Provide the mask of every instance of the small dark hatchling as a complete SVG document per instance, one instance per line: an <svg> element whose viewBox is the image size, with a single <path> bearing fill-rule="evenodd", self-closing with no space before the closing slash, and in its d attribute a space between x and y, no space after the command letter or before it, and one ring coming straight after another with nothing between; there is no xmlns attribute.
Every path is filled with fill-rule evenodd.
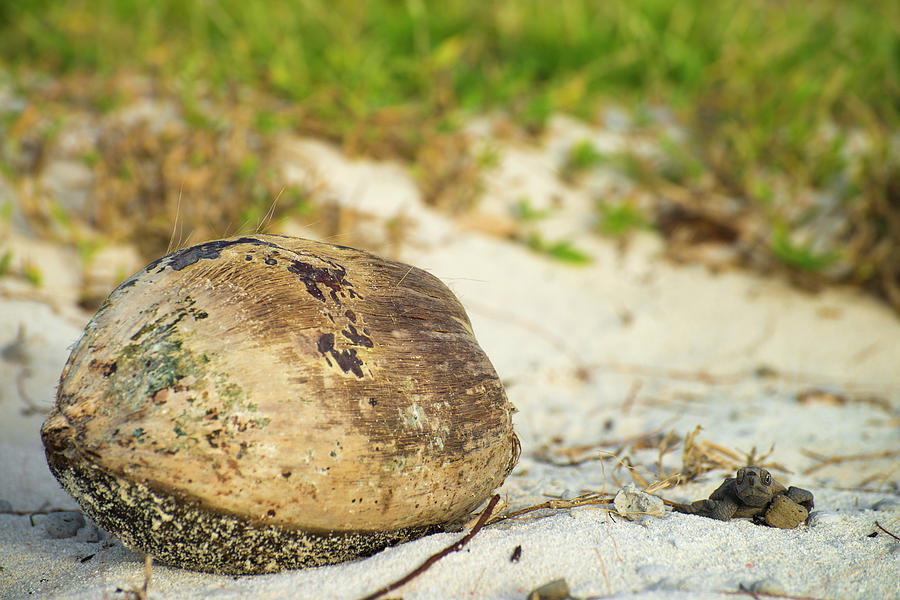
<svg viewBox="0 0 900 600"><path fill-rule="evenodd" d="M683 507L679 511L725 521L734 518L753 518L773 527L784 528L793 528L804 522L813 506L813 494L807 490L793 486L787 487L774 480L768 471L759 467L749 466L737 470L735 477L729 477L706 499L694 501L691 505Z"/></svg>

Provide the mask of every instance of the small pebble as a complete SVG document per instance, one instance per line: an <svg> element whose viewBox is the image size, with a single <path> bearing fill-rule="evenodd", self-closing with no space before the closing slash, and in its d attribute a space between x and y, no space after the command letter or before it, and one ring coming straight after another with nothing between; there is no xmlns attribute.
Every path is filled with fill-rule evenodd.
<svg viewBox="0 0 900 600"><path fill-rule="evenodd" d="M45 522L45 527L48 533L51 538L60 539L74 537L80 529L86 525L84 518L79 512L71 511L49 513Z"/></svg>
<svg viewBox="0 0 900 600"><path fill-rule="evenodd" d="M0 499L0 512L8 512L12 511L12 505L7 501L3 499Z"/></svg>
<svg viewBox="0 0 900 600"><path fill-rule="evenodd" d="M566 600L571 598L570 592L566 580L561 578L542 585L531 591L527 597L527 600Z"/></svg>
<svg viewBox="0 0 900 600"><path fill-rule="evenodd" d="M614 499L614 506L619 514L629 520L642 520L649 515L660 517L666 517L665 507L663 501L659 498L646 493L640 490L633 484L628 484L617 493Z"/></svg>

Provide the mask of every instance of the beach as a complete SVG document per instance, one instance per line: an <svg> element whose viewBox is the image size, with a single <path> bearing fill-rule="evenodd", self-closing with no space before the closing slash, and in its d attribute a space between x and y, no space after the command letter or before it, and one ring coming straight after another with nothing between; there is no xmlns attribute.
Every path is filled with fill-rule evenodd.
<svg viewBox="0 0 900 600"><path fill-rule="evenodd" d="M856 289L832 287L814 293L796 288L783 278L670 260L657 233L637 232L626 245L591 232L591 197L615 181L593 180L567 187L554 176L559 146L584 133L569 121L559 119L541 144L511 144L485 178L485 198L474 215L460 220L423 204L413 178L395 163L351 158L322 142L299 137L282 140L281 169L288 180L314 183L357 223L341 239L326 238L299 219L274 224L271 231L372 248L437 275L459 297L517 412L513 420L523 448L519 463L496 493L502 498L497 514L553 500L569 502L588 492L612 495L632 481L643 489L683 471L690 448L698 472L689 482L655 488L653 494L678 503L705 498L752 455L781 482L811 490L816 500L808 522L794 529L776 529L743 518L724 522L678 512L629 522L605 503L542 510L488 524L459 552L450 554L386 598L525 598L532 589L562 577L577 598L714 598L735 596L825 598L900 598L900 320L890 307ZM52 405L59 374L90 313L78 308L72 252L15 231L1 245L41 266L46 284L37 290L20 281L0 279L0 390L0 498L11 505L0 517L0 598L119 598L144 584L145 558L87 527L75 537L53 539L46 530L47 509L79 509L49 473L39 435L41 422ZM411 541L363 559L325 567L246 577L216 576L153 563L147 598L359 598L401 577L466 533L464 528ZM541 232L549 239L568 239L591 259L585 265L556 260L496 232L522 194L556 200ZM400 240L383 233L400 217L407 226ZM116 253L135 272L133 254Z"/></svg>

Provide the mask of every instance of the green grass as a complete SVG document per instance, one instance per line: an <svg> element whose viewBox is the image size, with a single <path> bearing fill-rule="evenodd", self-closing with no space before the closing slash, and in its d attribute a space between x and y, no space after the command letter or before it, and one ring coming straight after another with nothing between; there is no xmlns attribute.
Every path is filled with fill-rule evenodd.
<svg viewBox="0 0 900 600"><path fill-rule="evenodd" d="M597 227L599 231L607 235L616 236L621 236L638 229L646 229L650 227L650 223L647 219L638 209L627 202L617 204L601 204L598 208L600 216Z"/></svg>
<svg viewBox="0 0 900 600"><path fill-rule="evenodd" d="M818 272L835 263L840 257L840 252L836 250L822 251L816 251L808 244L800 244L793 242L785 226L776 226L774 230L771 245L771 250L776 257L785 264L803 272Z"/></svg>
<svg viewBox="0 0 900 600"><path fill-rule="evenodd" d="M889 0L756 1L582 0L497 0L493 2L404 0L302 0L156 0L25 0L0 3L0 65L27 97L44 88L39 73L58 79L87 74L90 81L112 80L121 72L149 74L175 92L191 127L219 132L224 126L202 108L207 100L245 107L262 136L293 128L342 142L347 150L402 157L434 176L421 178L426 195L441 193L447 182L469 180L422 158L452 154L445 150L427 152L430 143L459 129L468 116L501 108L525 131L538 133L552 114L566 111L592 123L607 103L627 107L634 117L633 128L651 131L658 125L654 107L670 108L688 131L688 140L663 143L667 161L652 171L634 156L603 157L580 144L569 158L575 171L591 168L607 157L640 184L652 186L651 176L688 187L701 178L758 209L773 226L796 227L791 211L778 204L774 190L829 189L855 218L867 221L854 227L869 248L900 236L896 223L895 177L900 162L890 140L900 126L900 3ZM772 236L771 256L791 268L822 271L837 254L806 256L784 237ZM103 113L128 101L127 91L99 83L85 86L75 101ZM629 214L601 214L613 229L631 227ZM240 177L251 178L259 168L250 158L240 166ZM16 118L0 106L0 136ZM848 140L862 133L867 143L853 156ZM9 174L17 171L0 155L0 169ZM121 178L133 176L129 163L121 162ZM900 276L900 264L888 277Z"/></svg>
<svg viewBox="0 0 900 600"><path fill-rule="evenodd" d="M556 260L573 265L586 265L591 263L592 259L590 255L574 246L570 240L558 240L554 242L547 242L539 234L532 234L526 240L526 244L531 250L545 255Z"/></svg>
<svg viewBox="0 0 900 600"><path fill-rule="evenodd" d="M0 276L6 275L10 270L10 266L12 262L12 252L9 250L5 250L1 256L0 254Z"/></svg>
<svg viewBox="0 0 900 600"><path fill-rule="evenodd" d="M224 97L239 83L293 102L303 118L340 137L387 109L408 111L418 120L458 111L482 111L497 106L513 111L523 125L538 128L556 110L590 117L602 101L630 104L660 103L678 108L728 161L729 177L744 192L747 173L761 163L790 171L796 180L825 181L835 160L835 144L821 144L820 129L826 121L872 129L898 126L900 87L900 6L893 2L752 2L687 0L675 3L663 0L591 2L569 1L551 8L541 0L509 0L486 3L452 0L437 5L420 0L359 2L328 0L249 2L241 0L197 1L78 0L67 2L45 0L5 4L0 15L0 56L8 68L33 67L53 73L91 72L110 75L126 69L158 73L198 94L208 88ZM262 109L258 121L263 131L278 128L274 115ZM116 100L112 94L97 94L100 105Z"/></svg>
<svg viewBox="0 0 900 600"><path fill-rule="evenodd" d="M607 162L608 158L603 153L599 152L589 140L584 140L575 144L570 148L562 168L562 173L563 178L569 180L578 174Z"/></svg>
<svg viewBox="0 0 900 600"><path fill-rule="evenodd" d="M38 267L29 263L27 263L23 266L22 273L26 280L35 287L41 287L43 283L43 274Z"/></svg>
<svg viewBox="0 0 900 600"><path fill-rule="evenodd" d="M526 222L533 221L538 221L549 216L551 211L547 209L538 209L533 206L527 197L522 197L512 206L512 214L517 220Z"/></svg>
<svg viewBox="0 0 900 600"><path fill-rule="evenodd" d="M11 67L27 65L58 73L81 71L112 74L126 67L153 72L225 94L237 82L301 104L309 117L330 122L337 132L388 107L405 107L422 115L461 109L480 111L495 106L513 109L524 123L538 126L555 110L590 116L600 100L616 99L624 103L657 102L684 107L703 107L705 123L727 136L734 125L756 130L732 151L746 160L767 161L770 148L795 165L817 151L807 145L824 117L855 121L869 117L896 125L900 61L897 38L900 10L894 2L754 2L686 0L682 2L613 0L606 2L571 1L550 7L541 0L504 0L486 3L452 0L436 4L421 0L356 2L346 0L198 1L76 0L67 2L45 0L4 4L0 17L0 54Z"/></svg>

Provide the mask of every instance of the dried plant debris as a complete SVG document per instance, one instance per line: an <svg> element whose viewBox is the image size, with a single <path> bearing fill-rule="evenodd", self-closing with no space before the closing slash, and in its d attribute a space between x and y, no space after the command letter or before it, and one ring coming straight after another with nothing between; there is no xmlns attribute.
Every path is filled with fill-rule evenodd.
<svg viewBox="0 0 900 600"><path fill-rule="evenodd" d="M722 518L754 516L762 523L781 528L793 528L806 521L812 505L812 494L800 488L787 488L771 480L768 469L789 473L788 469L776 462L768 460L774 448L759 456L755 447L746 453L712 442L697 439L702 428L698 426L683 439L672 431L665 433L657 429L625 440L611 440L578 446L552 449L548 446L542 448L534 460L562 467L580 465L593 460L615 460L614 468L603 473L620 486L624 485L619 476L626 473L643 491L631 484L625 485L614 500L611 494L587 490L572 500L554 499L498 515L493 521L530 515L534 519L559 510L600 504L611 510L613 504L618 513L626 517L638 513L664 516L663 504L680 512ZM762 473L770 480L770 494L761 506L744 505L734 494L728 494L735 486L735 478L730 478L711 498L686 505L659 498L651 494L658 490L688 482L710 471L720 469L732 471ZM663 457L680 445L682 449L682 468L668 471L663 466ZM657 465L641 467L631 456L637 451L657 451ZM603 446L615 448L615 452L601 450ZM878 457L892 456L898 453L880 453Z"/></svg>
<svg viewBox="0 0 900 600"><path fill-rule="evenodd" d="M613 503L612 494L595 491L586 491L571 500L553 499L536 504L496 514L487 522L490 524L509 519L523 518L526 514L531 516L527 518L541 518L557 511L586 506L607 506Z"/></svg>
<svg viewBox="0 0 900 600"><path fill-rule="evenodd" d="M693 480L705 473L717 469L733 471L743 466L757 465L769 469L786 473L790 472L787 468L768 459L775 447L758 456L755 446L748 452L743 452L709 441L697 440L702 427L698 426L683 438L673 430L662 431L670 422L666 423L643 434L621 439L604 440L589 444L557 448L544 445L532 456L534 460L560 467L578 466L589 462L610 460L615 463L613 468L606 473L618 487L627 483L620 478L627 474L635 483L646 489L659 489ZM678 449L681 444L681 468L667 469L664 464L665 457ZM636 454L652 450L656 455L655 464L638 461Z"/></svg>
<svg viewBox="0 0 900 600"><path fill-rule="evenodd" d="M820 388L808 388L801 391L796 394L796 401L801 404L822 404L836 406L843 406L853 404L867 404L890 413L896 412L890 401L883 397L871 395L850 395L838 392Z"/></svg>
<svg viewBox="0 0 900 600"><path fill-rule="evenodd" d="M126 589L117 588L116 593L124 593L126 598L133 600L146 600L148 597L152 575L152 567L153 557L150 555L144 555L144 577L143 582L140 587L136 586Z"/></svg>
<svg viewBox="0 0 900 600"><path fill-rule="evenodd" d="M684 481L690 481L703 474L712 470L719 469L733 471L742 466L749 466L754 465L781 472L790 473L789 469L775 462L765 462L774 450L774 446L761 456L756 456L756 447L751 448L750 452L743 453L710 441L698 441L697 437L702 429L699 425L685 438L682 456L683 469L680 473Z"/></svg>
<svg viewBox="0 0 900 600"><path fill-rule="evenodd" d="M401 110L382 112L372 120L358 123L336 139L296 107L292 108L244 89L241 99L189 95L176 87L137 77L123 75L107 79L59 78L50 86L28 88L28 103L7 128L9 143L0 147L0 163L26 185L20 186L22 210L32 231L43 237L76 244L81 252L89 253L102 244L136 239L141 254L148 260L166 253L174 236L177 247L187 243L184 231L195 241L260 230L262 223L293 215L307 216L315 228L329 217L318 213L328 199L317 190L287 183L278 151L280 135L291 129L342 143L345 153L378 159L399 158L409 163L426 203L455 214L473 207L481 188L481 169L468 135L458 130L448 131L437 118L422 123L423 115ZM87 95L122 98L113 110L99 109L83 97Z"/></svg>
<svg viewBox="0 0 900 600"><path fill-rule="evenodd" d="M626 438L601 440L587 444L558 448L552 448L546 445L541 447L534 456L535 460L557 466L576 466L588 462L607 459L615 459L629 451L652 449L667 447L681 439L672 431L667 433L663 431L674 419L647 432ZM557 438L552 441L561 443L563 439Z"/></svg>
<svg viewBox="0 0 900 600"><path fill-rule="evenodd" d="M857 161L844 185L858 190L859 194L851 203L836 202L835 190L791 190L793 183L783 176L757 179L748 187L732 188L721 170L712 168L713 177L690 184L668 182L658 174L650 173L643 186L654 191L645 212L666 239L668 256L677 261L705 264L712 269L742 266L766 273L780 273L799 287L814 291L835 283L850 283L868 289L885 300L896 309L900 309L900 247L896 242L900 228L897 198L900 193L897 150L883 145L871 155L882 154L880 162L869 159Z"/></svg>
<svg viewBox="0 0 900 600"><path fill-rule="evenodd" d="M763 225L759 216L750 211L747 206L738 206L708 194L683 194L681 188L667 187L656 208L656 224L660 232L667 240L666 254L677 262L699 262L715 269L737 266L748 259L753 247L759 243L753 236Z"/></svg>
<svg viewBox="0 0 900 600"><path fill-rule="evenodd" d="M165 254L173 242L183 244L186 231L196 238L207 239L261 227L264 221L310 210L309 190L285 185L275 159L275 138L258 127L252 107L226 104L199 106L178 98L176 91L148 89L147 83L124 78L111 83L112 93L124 93L132 101L115 111L105 112L77 103L79 80L62 79L49 90L31 90L30 103L9 130L11 142L5 149L14 155L0 157L15 166L19 178L28 185L20 186L22 210L32 230L43 237L73 244L85 258L107 243L125 240L136 242L143 257L149 259ZM32 157L26 156L30 148L38 148Z"/></svg>
<svg viewBox="0 0 900 600"><path fill-rule="evenodd" d="M892 532L888 530L879 523L876 520L875 524L880 530L890 536L896 540L900 541L900 536L899 536Z"/></svg>

